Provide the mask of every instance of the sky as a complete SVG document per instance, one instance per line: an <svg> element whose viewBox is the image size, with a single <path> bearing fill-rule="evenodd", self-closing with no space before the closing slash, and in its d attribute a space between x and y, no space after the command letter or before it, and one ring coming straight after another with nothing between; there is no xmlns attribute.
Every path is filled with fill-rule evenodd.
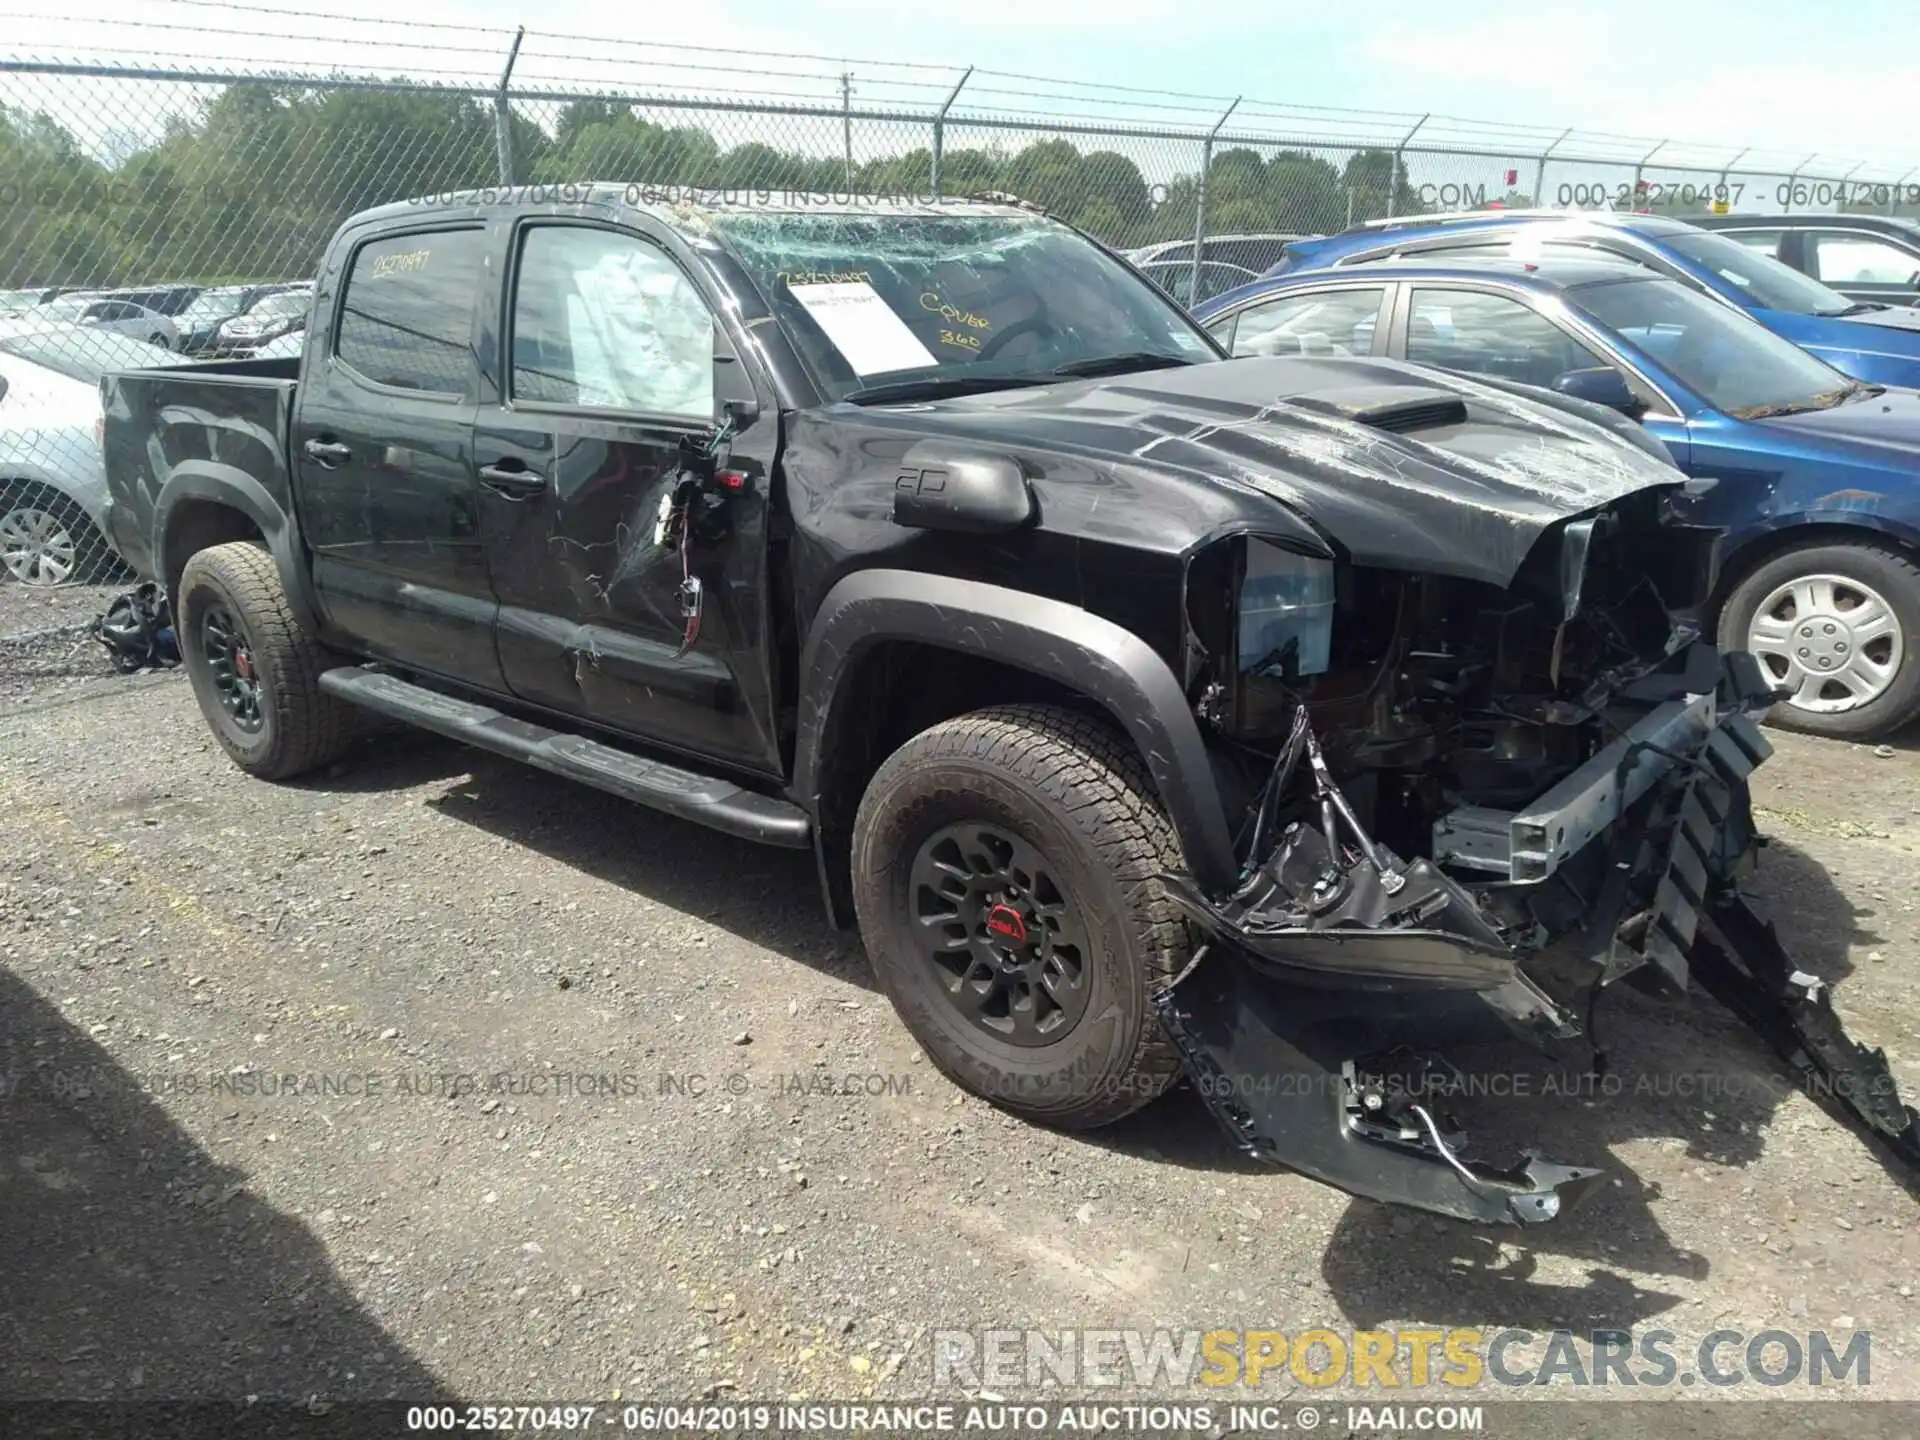
<svg viewBox="0 0 1920 1440"><path fill-rule="evenodd" d="M523 23L536 27L517 74L559 90L670 79L712 93L773 90L812 97L834 94L839 70L852 69L856 104L932 103L971 64L986 73L969 82L967 103L993 109L1039 108L1195 125L1239 95L1243 123L1266 125L1278 106L1394 112L1372 122L1322 113L1318 122L1377 138L1432 112L1422 138L1463 138L1462 119L1529 128L1517 151L1542 147L1564 128L1673 141L1664 158L1723 158L1748 145L1775 162L1817 154L1824 170L1866 161L1862 175L1886 178L1920 162L1920 86L1913 78L1920 9L1912 0L1854 0L1842 23L1804 0L1454 0L1446 6L1379 0L1365 7L1224 0L1201 6L1168 0L975 0L913 5L891 0L694 0L626 7L588 0L414 0L404 9L372 0L259 0L235 8L183 0L0 0L1 52L39 57L96 53L128 63L162 55L252 67L327 57L476 81L497 74L502 34ZM1180 93L1103 103L1097 84ZM712 48L649 54L619 41ZM477 30L411 28L393 23L402 13L412 22ZM1632 155L1636 142L1622 138L1609 152ZM321 15L361 17L346 26Z"/></svg>

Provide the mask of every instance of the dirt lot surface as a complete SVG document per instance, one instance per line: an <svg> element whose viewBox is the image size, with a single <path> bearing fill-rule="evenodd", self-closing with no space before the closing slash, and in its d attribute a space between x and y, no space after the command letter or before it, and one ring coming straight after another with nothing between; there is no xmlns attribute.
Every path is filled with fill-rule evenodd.
<svg viewBox="0 0 1920 1440"><path fill-rule="evenodd" d="M1715 1329L1871 1332L1869 1396L1920 1400L1920 1208L1874 1154L1795 1091L1755 1041L1704 998L1681 1010L1610 992L1598 1016L1621 1093L1537 1096L1511 1112L1549 1155L1609 1167L1612 1183L1564 1224L1496 1234L1385 1208L1238 1159L1187 1091L1095 1136L1049 1134L961 1094L926 1064L873 987L858 942L824 927L809 856L750 847L423 735L380 737L319 778L280 787L247 780L217 751L179 673L127 678L8 679L0 732L0 1397L427 1399L969 1398L961 1378L936 1389L935 1332L1004 1327L1671 1329L1686 1371L1700 1337ZM1920 1092L1920 754L1781 737L1755 788L1772 841L1756 884L1803 966L1833 980L1854 1035L1888 1049L1910 1097ZM1614 1390L1604 1434L1915 1434L1914 1409L1827 1423L1803 1386L1717 1390L1743 1406L1650 1404L1701 1390ZM1160 1400L1410 1399L1306 1388L1280 1366L1258 1391L1156 1388ZM1502 1433L1568 1434L1556 1405L1534 1405ZM1513 1368L1539 1364L1537 1344L1513 1349Z"/></svg>

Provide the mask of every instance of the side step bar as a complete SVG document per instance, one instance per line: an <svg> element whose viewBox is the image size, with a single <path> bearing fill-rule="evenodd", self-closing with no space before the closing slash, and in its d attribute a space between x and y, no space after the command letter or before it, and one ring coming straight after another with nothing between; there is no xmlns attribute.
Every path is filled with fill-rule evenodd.
<svg viewBox="0 0 1920 1440"><path fill-rule="evenodd" d="M789 801L748 791L727 780L673 767L575 734L557 731L368 668L344 667L323 672L319 687L336 698L717 830L762 843L804 849L811 845L811 826L807 814Z"/></svg>

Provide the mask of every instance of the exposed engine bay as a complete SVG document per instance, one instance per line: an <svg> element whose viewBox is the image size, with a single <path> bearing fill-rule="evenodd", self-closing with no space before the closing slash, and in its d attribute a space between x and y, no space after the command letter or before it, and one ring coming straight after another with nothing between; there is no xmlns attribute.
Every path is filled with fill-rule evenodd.
<svg viewBox="0 0 1920 1440"><path fill-rule="evenodd" d="M1169 876L1170 891L1206 942L1187 971L1160 995L1161 1014L1215 1112L1245 1148L1358 1193L1489 1223L1533 1223L1560 1215L1599 1182L1602 1171L1528 1153L1504 1169L1470 1161L1469 1137L1434 1099L1453 1067L1441 1050L1517 1037L1551 1054L1582 1039L1599 988L1623 978L1675 998L1696 980L1767 1038L1821 1100L1920 1167L1920 1116L1901 1102L1884 1056L1844 1037L1820 982L1799 972L1736 891L1757 854L1746 777L1771 751L1755 720L1776 698L1751 656L1721 655L1700 636L1701 607L1713 585L1714 534L1667 523L1660 492L1645 491L1546 531L1506 590L1478 580L1345 565L1244 536L1210 547L1189 566L1189 690L1239 798L1238 881L1230 894L1206 894L1190 877Z"/></svg>

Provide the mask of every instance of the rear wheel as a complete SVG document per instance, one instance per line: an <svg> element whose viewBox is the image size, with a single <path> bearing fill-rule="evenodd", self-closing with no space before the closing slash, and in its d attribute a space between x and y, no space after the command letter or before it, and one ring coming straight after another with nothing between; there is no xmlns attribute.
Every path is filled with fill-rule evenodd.
<svg viewBox="0 0 1920 1440"><path fill-rule="evenodd" d="M1901 551L1870 541L1812 543L1794 547L1762 563L1732 591L1722 611L1719 633L1721 649L1746 649L1754 654L1770 681L1792 693L1769 713L1769 723L1814 734L1857 740L1883 735L1920 713L1920 569Z"/></svg>
<svg viewBox="0 0 1920 1440"><path fill-rule="evenodd" d="M1189 938L1158 877L1182 866L1175 837L1130 746L1102 722L1051 706L1010 706L946 720L909 741L878 769L858 809L853 848L853 883L861 932L881 985L930 1059L961 1086L1027 1118L1068 1128L1088 1128L1119 1119L1159 1095L1179 1072L1177 1054L1150 1011L1149 988L1171 977L1186 958Z"/></svg>
<svg viewBox="0 0 1920 1440"><path fill-rule="evenodd" d="M41 587L87 582L104 577L116 568L114 554L100 531L78 503L50 487L32 482L0 482L0 565L16 582Z"/></svg>
<svg viewBox="0 0 1920 1440"><path fill-rule="evenodd" d="M187 562L180 583L179 646L198 703L215 736L237 766L262 779L287 779L333 760L354 734L349 707L318 689L319 675L338 661L302 628L290 608L272 557L259 545L243 540L197 552Z"/></svg>

